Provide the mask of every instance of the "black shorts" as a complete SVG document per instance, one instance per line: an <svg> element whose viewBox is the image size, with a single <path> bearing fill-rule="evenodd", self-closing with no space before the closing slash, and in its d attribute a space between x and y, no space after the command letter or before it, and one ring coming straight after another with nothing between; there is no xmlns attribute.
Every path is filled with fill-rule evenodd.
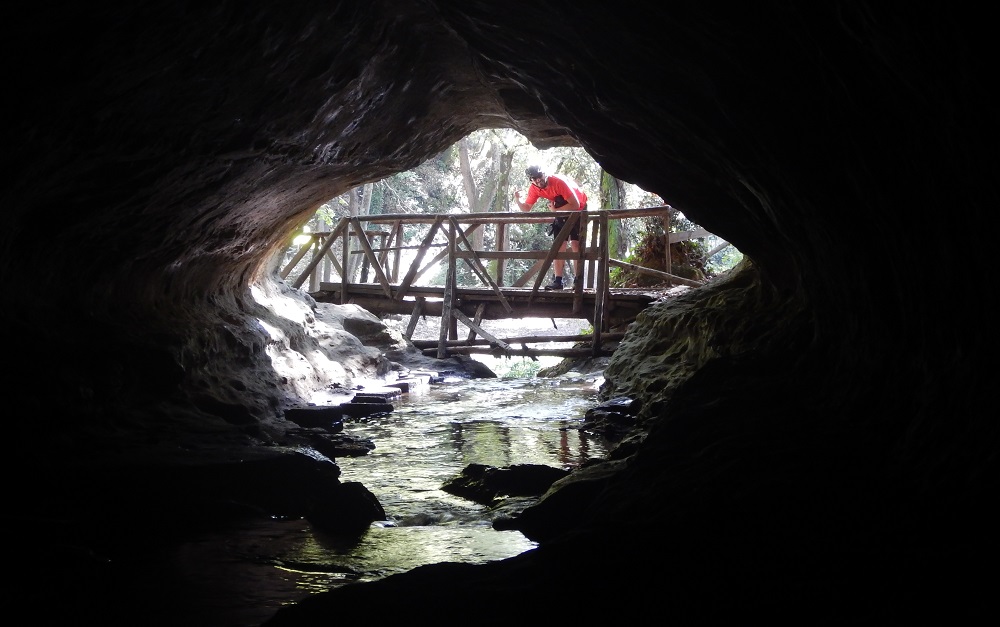
<svg viewBox="0 0 1000 627"><path fill-rule="evenodd" d="M561 230L568 218L558 217L550 224L549 234L555 237ZM582 218L577 220L571 230L568 240L575 241L580 241L580 227L582 222ZM587 206L581 207L581 211L585 211Z"/></svg>

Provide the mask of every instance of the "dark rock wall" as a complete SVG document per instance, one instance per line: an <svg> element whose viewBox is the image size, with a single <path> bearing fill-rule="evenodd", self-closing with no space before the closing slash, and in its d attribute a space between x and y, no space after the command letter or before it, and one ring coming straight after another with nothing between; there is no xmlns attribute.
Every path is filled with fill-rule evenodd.
<svg viewBox="0 0 1000 627"><path fill-rule="evenodd" d="M155 422L186 428L163 403L191 403L255 442L247 423L272 421L288 400L288 386L267 371L267 338L258 319L289 330L296 325L251 299L250 286L273 283L272 256L322 202L352 187L415 166L478 127L512 126L541 146L581 144L612 174L658 194L698 223L734 243L750 260L735 277L648 312L608 368L608 394L642 393L652 433L623 478L596 497L600 507L581 524L607 536L636 516L713 545L712 559L751 564L765 544L779 564L843 530L835 546L852 546L852 560L887 542L896 556L914 548L965 559L969 540L986 554L995 554L995 542L977 534L994 520L981 507L994 497L997 429L984 404L994 332L982 300L989 291L985 209L997 205L992 158L985 158L990 118L981 16L951 8L866 3L546 3L451 1L251 2L236 3L108 2L98 7L12 8L1 43L7 60L0 267L5 293L1 314L10 358L8 396L27 435L54 428L36 418L40 405L53 409L60 427L84 424L97 432L150 428L144 421L123 419L155 405ZM543 537L559 536L541 514L525 523ZM839 554L826 545L809 553L808 566Z"/></svg>

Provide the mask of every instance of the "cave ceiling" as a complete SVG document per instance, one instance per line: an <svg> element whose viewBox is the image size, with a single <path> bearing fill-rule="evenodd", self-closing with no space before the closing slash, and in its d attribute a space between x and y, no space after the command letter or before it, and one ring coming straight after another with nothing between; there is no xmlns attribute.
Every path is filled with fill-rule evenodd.
<svg viewBox="0 0 1000 627"><path fill-rule="evenodd" d="M148 336L175 329L205 304L240 309L248 285L269 271L268 261L323 202L351 188L415 166L477 128L506 127L520 131L538 147L581 145L607 172L657 195L752 258L770 288L800 295L817 311L849 310L847 316L816 313L816 324L845 324L864 308L899 307L886 293L907 293L916 283L902 269L920 264L912 246L886 254L887 272L867 273L854 260L868 252L865 238L844 237L844 214L863 217L864 230L913 242L931 240L935 200L977 190L963 181L988 179L984 161L975 158L983 135L966 128L983 99L974 26L956 16L854 3L805 7L774 3L718 9L710 3L685 2L653 7L516 3L381 0L373 2L208 3L112 2L48 12L45 7L19 6L8 21L6 90L11 96L5 134L3 272L8 284L30 275L33 285L70 303L95 326ZM14 299L5 310L13 325L30 326L57 344L60 313ZM13 62L44 48L44 63ZM955 204L975 213L981 204L974 198ZM885 291L879 284L889 274L901 287ZM526 16L542 10L562 23Z"/></svg>
<svg viewBox="0 0 1000 627"><path fill-rule="evenodd" d="M516 128L539 148L580 145L610 174L658 195L698 224L737 246L749 261L739 274L670 305L654 307L632 336L634 363L608 367L614 384L674 386L646 410L661 420L619 473L609 474L570 517L553 505L557 531L570 519L585 531L565 589L590 589L594 571L617 573L643 560L647 597L683 602L690 586L712 601L782 603L809 588L800 605L833 607L863 588L878 597L882 571L901 584L878 601L918 601L937 593L935 576L987 572L996 559L996 431L992 394L995 333L990 317L991 249L977 239L990 234L996 205L990 19L966 7L891 3L509 2L437 0L181 2L112 0L61 6L23 2L5 11L3 175L0 274L5 290L0 315L7 350L14 453L32 479L47 478L40 500L74 485L53 463L84 454L133 456L191 428L192 439L169 453L202 453L222 430L256 446L267 439L255 420L278 422L283 381L270 368L271 337L263 330L253 288L284 289L269 263L323 202L359 185L411 169L478 128ZM604 549L612 535L626 549L638 529L655 529L661 541L618 554ZM604 600L617 612L636 579L609 577ZM270 321L304 346L306 312L296 337L290 321ZM531 590L539 608L549 602L551 578ZM526 556L524 570L538 555L556 569L567 552ZM722 570L736 574L722 595L714 587ZM214 412L184 413L207 395ZM61 514L70 494L62 492L49 503ZM508 589L525 592L515 568ZM316 467L299 459L294 464L306 477ZM127 484L131 474L115 470L111 479ZM120 493L147 495L145 484ZM670 580L657 577L678 563Z"/></svg>

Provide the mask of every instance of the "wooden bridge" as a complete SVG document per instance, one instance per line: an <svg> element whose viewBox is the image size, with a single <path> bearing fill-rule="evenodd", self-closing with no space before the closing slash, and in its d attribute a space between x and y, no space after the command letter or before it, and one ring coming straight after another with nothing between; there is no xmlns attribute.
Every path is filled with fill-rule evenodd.
<svg viewBox="0 0 1000 627"><path fill-rule="evenodd" d="M283 279L311 252L311 259L292 284L299 289L309 279L308 293L319 302L354 303L381 317L391 314L410 314L405 335L409 340L421 316L437 316L442 319L438 341L413 341L416 346L442 359L451 354L487 353L502 355L583 357L611 354L602 344L621 339L621 333L611 334L608 330L629 323L658 296L654 291L610 288L609 271L615 266L661 278L665 284L700 286L699 282L610 258L607 246L610 220L656 216L664 219L664 232L668 234L672 207L667 205L642 209L575 212L539 212L444 214L396 214L343 217L330 232L308 233L308 240L280 272ZM482 320L526 317L583 318L591 322L594 331L590 335L496 338L482 328ZM509 224L550 223L558 216L568 218L549 250L527 251L507 250ZM553 260L571 261L574 268L582 269L583 282L571 289L551 292L541 288ZM510 287L502 285L506 263L516 259L536 260ZM428 223L430 227L419 246L403 245L403 226ZM582 221L580 252L559 251L576 221ZM478 286L457 285L457 261L464 261L482 284ZM496 250L474 248L477 231L495 228ZM589 348L563 349L529 348L528 343L589 342ZM446 262L445 285L427 285L422 276ZM669 233L669 243L711 235L703 229L681 233ZM458 339L459 321L470 331L465 339ZM405 252L413 257L401 274ZM668 245L664 268L670 269ZM361 282L352 282L360 274Z"/></svg>

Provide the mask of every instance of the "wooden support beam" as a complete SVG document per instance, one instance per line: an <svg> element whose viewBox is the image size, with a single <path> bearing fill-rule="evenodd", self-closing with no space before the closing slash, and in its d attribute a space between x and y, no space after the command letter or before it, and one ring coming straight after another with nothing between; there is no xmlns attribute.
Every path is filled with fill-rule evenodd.
<svg viewBox="0 0 1000 627"><path fill-rule="evenodd" d="M711 236L712 234L707 230L703 228L693 230L680 232L673 232L669 234L669 239L670 243L676 243L692 239L697 239Z"/></svg>
<svg viewBox="0 0 1000 627"><path fill-rule="evenodd" d="M497 252L502 255L507 252L508 238L508 231L505 223L498 223L496 226ZM506 262L506 257L500 255L497 259L496 270L496 280L497 284L502 286L504 282L504 273Z"/></svg>
<svg viewBox="0 0 1000 627"><path fill-rule="evenodd" d="M292 284L297 290L304 283L305 279L313 273L324 255L329 250L333 243L346 227L346 223L342 221L333 232L323 245L317 250L312 259L298 279Z"/></svg>
<svg viewBox="0 0 1000 627"><path fill-rule="evenodd" d="M472 257L466 261L478 276L482 282L487 284L499 298L501 303L509 313L514 311L500 288L490 275L479 259L475 252L471 243L459 226L457 220L450 218L455 232L458 236L458 240L464 244L469 252L473 253ZM457 246L458 242L456 242L456 254L457 252Z"/></svg>
<svg viewBox="0 0 1000 627"><path fill-rule="evenodd" d="M519 336L504 338L500 340L510 345L517 344L575 343L591 341L592 335L586 334L577 334L575 335L549 335ZM463 346L489 346L492 342L487 339L476 339L472 340L458 340L445 342L448 348ZM436 348L439 340L430 340L418 339L410 341L416 349L425 349ZM624 338L625 332L603 334L604 340L610 342L619 341Z"/></svg>
<svg viewBox="0 0 1000 627"><path fill-rule="evenodd" d="M728 247L733 245L726 241L722 241L722 242L709 251L706 255L707 258L710 258L723 250Z"/></svg>
<svg viewBox="0 0 1000 627"><path fill-rule="evenodd" d="M342 272L341 273L341 281L340 304L345 304L348 299L348 288L350 284L349 247L349 237L347 234L349 231L349 218L345 217L338 222L337 228L342 230L341 261Z"/></svg>
<svg viewBox="0 0 1000 627"><path fill-rule="evenodd" d="M586 287L591 288L597 284L595 277L597 272L601 272L601 259L603 258L600 252L609 245L610 239L608 233L601 234L601 228L594 228L589 231L591 240L584 257L587 260L586 265ZM595 255L593 251L598 251Z"/></svg>
<svg viewBox="0 0 1000 627"><path fill-rule="evenodd" d="M477 308L474 320L476 327L480 326L481 324L483 314L486 308L486 303L480 303ZM470 328L467 340L470 342L474 340L476 336L476 329Z"/></svg>
<svg viewBox="0 0 1000 627"><path fill-rule="evenodd" d="M423 297L417 297L404 335L408 340L411 339L421 316L422 316L424 308L427 299Z"/></svg>
<svg viewBox="0 0 1000 627"><path fill-rule="evenodd" d="M401 251L403 240L403 223L400 219L394 222L393 229L395 236L395 243L396 251L392 267L392 274L391 278L393 282L398 282L400 275Z"/></svg>
<svg viewBox="0 0 1000 627"><path fill-rule="evenodd" d="M280 273L281 278L284 279L289 275L291 271L301 260L307 253L310 248L318 241L319 234L310 232L308 241L304 243L285 267Z"/></svg>
<svg viewBox="0 0 1000 627"><path fill-rule="evenodd" d="M526 357L549 356L568 358L588 358L594 356L591 348L549 349L536 349L516 348L512 347L506 356L522 356ZM423 349L422 354L429 356L441 355L442 349L445 356L460 354L495 354L499 351L493 347L473 346L436 349ZM602 350L598 356L611 356L614 351Z"/></svg>
<svg viewBox="0 0 1000 627"><path fill-rule="evenodd" d="M497 223L543 223L550 222L557 217L564 217L567 212L563 211L534 211L529 213L515 212L493 212L461 214L461 222L475 225ZM438 215L432 214L407 214L374 214L365 216L365 220L370 224L389 223L396 220L402 220L408 224L431 224L437 219ZM609 217L613 219L629 219L633 218L663 216L674 208L669 205L660 205L649 207L630 209L614 209L608 210Z"/></svg>
<svg viewBox="0 0 1000 627"><path fill-rule="evenodd" d="M507 251L503 252L493 251L476 250L470 251L460 250L455 252L457 257L463 259L469 259L475 257L482 259L503 259L507 260L516 259L536 259L541 260L548 256L547 251ZM561 259L569 261L574 261L581 257L586 260L597 260L599 256L595 249L584 249L580 252L568 251L560 251L555 253L552 257L553 259Z"/></svg>
<svg viewBox="0 0 1000 627"><path fill-rule="evenodd" d="M331 263L338 276L342 276L343 270L339 262L333 252L331 248L326 251L326 257Z"/></svg>
<svg viewBox="0 0 1000 627"><path fill-rule="evenodd" d="M557 235L555 236L552 247L543 261L538 275L533 286L532 295L529 299L529 307L537 293L548 269L562 245L567 239L573 227L580 218L579 212L560 212L559 217L565 217L566 221Z"/></svg>
<svg viewBox="0 0 1000 627"><path fill-rule="evenodd" d="M632 264L622 261L610 258L609 265L623 268L670 281L693 287L701 287L703 283L675 275Z"/></svg>
<svg viewBox="0 0 1000 627"><path fill-rule="evenodd" d="M428 233L422 242L419 250L406 275L395 293L394 300L402 301L416 276L421 262L424 256L427 252L443 222L445 216L438 216L431 226Z"/></svg>
<svg viewBox="0 0 1000 627"><path fill-rule="evenodd" d="M445 346L453 318L452 313L456 283L456 260L454 254L448 254L448 264L444 294L442 302L442 314L439 335L439 345L437 351L437 356L440 360L446 357L446 350ZM448 239L448 253L454 253L456 237L454 224L450 224L447 231Z"/></svg>
<svg viewBox="0 0 1000 627"><path fill-rule="evenodd" d="M580 312L583 302L582 296L583 288L583 284L582 280L585 273L585 269L583 265L584 256L586 252L586 236L587 214L578 211L580 223L580 233L583 239L578 242L578 251L574 253L570 251L574 258L575 263L572 265L574 272L573 294L574 292L573 308L574 312Z"/></svg>
<svg viewBox="0 0 1000 627"><path fill-rule="evenodd" d="M361 226L360 219L356 216L351 218L351 222L356 232L358 241L365 253L365 257L369 262L376 275L378 282L382 287L387 298L393 298L392 290L388 280L383 271L382 266L380 261L372 249L371 243Z"/></svg>
<svg viewBox="0 0 1000 627"><path fill-rule="evenodd" d="M488 340L490 344L501 349L506 353L513 349L505 342L497 338L482 328L458 309L452 309L451 314L457 319L465 324L469 328ZM445 347L447 349L447 342Z"/></svg>
<svg viewBox="0 0 1000 627"><path fill-rule="evenodd" d="M539 272L543 264L543 259L539 259L523 274L513 283L512 287L519 288L524 286L532 276Z"/></svg>
<svg viewBox="0 0 1000 627"><path fill-rule="evenodd" d="M598 264L594 318L594 335L592 345L592 354L596 357L600 354L603 338L603 333L607 326L606 313L609 296L609 252L608 245L600 246L601 258ZM610 228L607 211L599 214L598 226L603 242L608 242L610 238Z"/></svg>

